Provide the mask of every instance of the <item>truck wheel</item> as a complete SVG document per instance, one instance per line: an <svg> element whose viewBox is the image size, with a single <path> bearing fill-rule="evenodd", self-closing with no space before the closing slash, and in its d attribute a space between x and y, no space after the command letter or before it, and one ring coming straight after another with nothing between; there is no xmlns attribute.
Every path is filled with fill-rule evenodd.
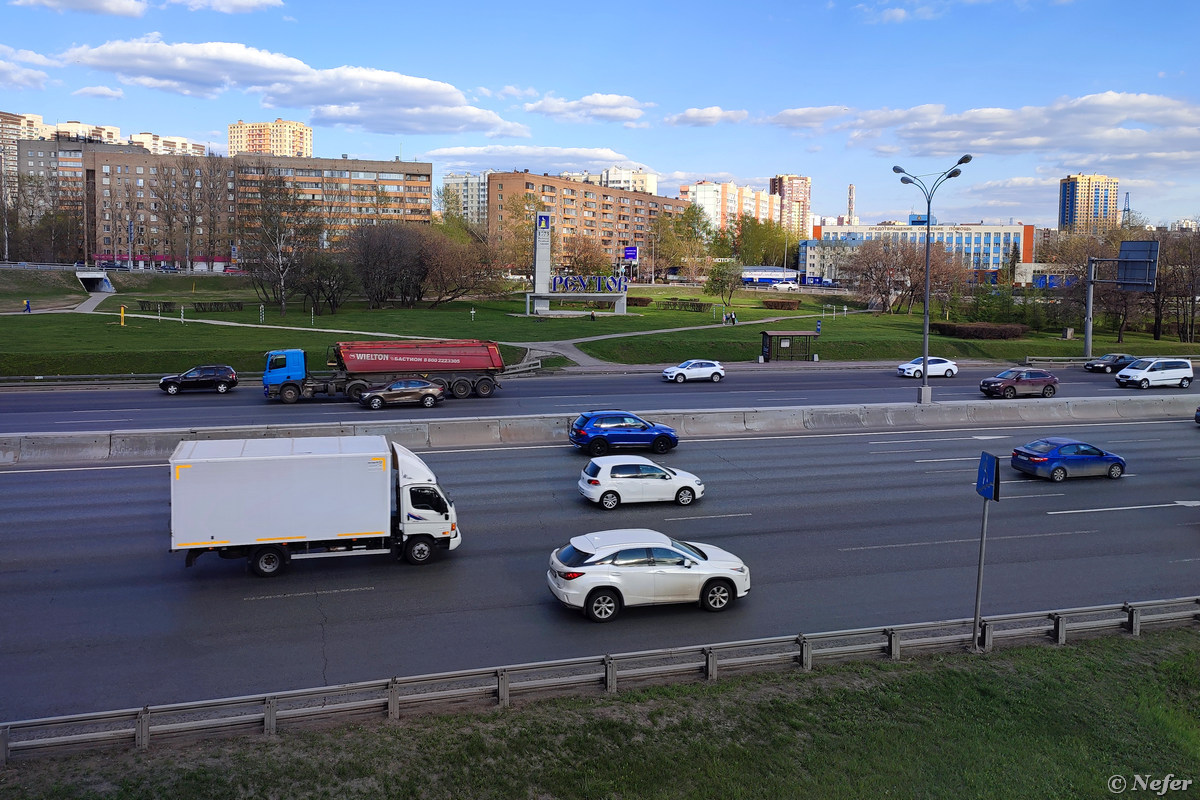
<svg viewBox="0 0 1200 800"><path fill-rule="evenodd" d="M279 397L282 402L286 404L293 404L299 399L300 395L298 387L292 385L288 385L281 388L279 393Z"/></svg>
<svg viewBox="0 0 1200 800"><path fill-rule="evenodd" d="M433 545L427 537L422 536L412 538L407 541L405 545L405 557L411 564L420 565L427 563L433 555Z"/></svg>
<svg viewBox="0 0 1200 800"><path fill-rule="evenodd" d="M431 408L436 404L437 400L435 396L431 394L423 395L420 401L421 405L427 408Z"/></svg>
<svg viewBox="0 0 1200 800"><path fill-rule="evenodd" d="M347 386L345 390L345 395L354 402L358 402L367 387L365 384L359 383L352 383Z"/></svg>
<svg viewBox="0 0 1200 800"><path fill-rule="evenodd" d="M471 383L465 379L458 379L453 382L451 386L451 394L457 399L462 399L468 397L472 390Z"/></svg>
<svg viewBox="0 0 1200 800"><path fill-rule="evenodd" d="M495 387L493 382L487 379L482 379L475 385L475 392L480 397L490 397L494 392Z"/></svg>
<svg viewBox="0 0 1200 800"><path fill-rule="evenodd" d="M284 552L280 547L272 545L259 547L252 552L249 561L251 570L259 577L273 577L282 571L286 563L286 557Z"/></svg>

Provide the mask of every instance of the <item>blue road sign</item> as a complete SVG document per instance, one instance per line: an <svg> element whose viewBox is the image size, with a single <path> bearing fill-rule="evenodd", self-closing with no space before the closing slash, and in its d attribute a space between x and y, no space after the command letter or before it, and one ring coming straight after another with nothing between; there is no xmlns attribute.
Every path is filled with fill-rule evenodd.
<svg viewBox="0 0 1200 800"><path fill-rule="evenodd" d="M627 260L638 260L638 250L637 246L626 246L624 249L624 258Z"/></svg>
<svg viewBox="0 0 1200 800"><path fill-rule="evenodd" d="M988 500L999 501L999 494L1000 480L998 474L998 456L985 452L981 452L976 485L976 490L979 495Z"/></svg>

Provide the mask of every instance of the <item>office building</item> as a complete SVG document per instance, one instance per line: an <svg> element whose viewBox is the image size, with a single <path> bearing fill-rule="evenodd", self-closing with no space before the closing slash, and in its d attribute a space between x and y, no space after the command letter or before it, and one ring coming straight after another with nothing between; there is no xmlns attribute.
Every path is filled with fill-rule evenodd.
<svg viewBox="0 0 1200 800"><path fill-rule="evenodd" d="M308 126L296 121L287 121L277 118L274 122L246 123L241 120L228 126L228 150L230 157L241 153L293 157L312 157L313 151L312 129Z"/></svg>
<svg viewBox="0 0 1200 800"><path fill-rule="evenodd" d="M1061 232L1099 235L1120 226L1120 211L1118 193L1118 179L1096 174L1089 175L1075 174L1060 180L1058 227Z"/></svg>

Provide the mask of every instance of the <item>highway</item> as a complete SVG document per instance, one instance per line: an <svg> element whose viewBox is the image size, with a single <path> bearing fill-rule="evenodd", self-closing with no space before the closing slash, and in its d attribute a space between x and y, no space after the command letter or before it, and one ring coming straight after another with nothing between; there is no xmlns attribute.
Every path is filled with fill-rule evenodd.
<svg viewBox="0 0 1200 800"><path fill-rule="evenodd" d="M74 390L45 388L0 392L0 433L112 431L256 425L361 422L372 419L396 420L562 413L569 416L580 410L609 407L648 410L751 408L788 406L915 402L920 381L896 377L894 368L797 368L782 364L778 370L731 367L725 380L717 384L698 382L677 385L664 382L658 373L598 374L508 378L492 398L448 399L431 410L408 404L373 412L343 399L320 398L287 405L263 398L260 384L244 383L226 395L206 392L169 396L154 387ZM1117 388L1112 376L1072 368L1060 370L1059 398L1133 396L1138 390ZM934 401L980 400L979 379L999 373L1001 366L965 368L953 378L930 378ZM1154 392L1200 394L1200 383L1187 389L1158 389Z"/></svg>
<svg viewBox="0 0 1200 800"><path fill-rule="evenodd" d="M297 562L276 579L252 578L244 563L206 555L188 570L182 553L168 553L169 493L166 464L86 464L0 469L0 604L0 721L113 709L509 663L868 626L972 616L982 500L973 490L980 451L1002 455L1002 500L990 508L983 612L993 614L1200 594L1200 425L1181 421L785 435L687 440L659 460L698 473L707 483L707 496L691 506L627 505L607 513L580 499L574 485L587 458L564 445L490 447L422 452L456 501L465 538L461 548L419 568L377 556ZM547 555L574 534L614 527L651 527L680 538L716 543L741 556L752 569L752 593L725 614L708 614L690 605L631 610L603 626L559 606L543 584ZM1055 484L1022 477L1006 466L1011 447L1051 433L1076 436L1126 456L1130 470L1119 482L1095 477ZM663 386L639 377L651 390L637 406L664 403L661 388L694 397L743 388L741 377L716 386ZM571 385L531 379L513 386L552 387L559 408L599 405L594 397L571 398ZM233 398L202 396L196 407L218 406ZM915 393L915 383L900 382L905 395ZM286 415L301 407L267 409Z"/></svg>

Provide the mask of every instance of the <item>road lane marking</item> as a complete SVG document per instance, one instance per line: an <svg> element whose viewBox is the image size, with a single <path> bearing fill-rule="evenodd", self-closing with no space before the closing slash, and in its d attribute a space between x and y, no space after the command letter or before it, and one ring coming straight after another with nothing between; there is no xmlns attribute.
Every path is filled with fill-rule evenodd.
<svg viewBox="0 0 1200 800"><path fill-rule="evenodd" d="M664 518L664 521L685 521L705 519L733 518L738 517L747 517L752 516L752 513L735 513L733 514L703 515L699 516L671 518Z"/></svg>
<svg viewBox="0 0 1200 800"><path fill-rule="evenodd" d="M160 469L167 465L164 463L157 463L155 464L129 465L120 465L89 467L51 468L26 469L14 470L0 470L0 475L37 473L48 472L64 472L110 470L151 468Z"/></svg>
<svg viewBox="0 0 1200 800"><path fill-rule="evenodd" d="M1027 499L1032 498L1055 497L1060 497L1065 495L1065 493L1048 493L1044 494L1014 495L1005 495L1000 499Z"/></svg>
<svg viewBox="0 0 1200 800"><path fill-rule="evenodd" d="M869 454L883 454L906 453L926 452L930 452L932 448L923 448L921 449L907 449L895 450L873 451L869 451Z"/></svg>
<svg viewBox="0 0 1200 800"><path fill-rule="evenodd" d="M89 419L85 421L79 420L58 420L54 421L54 424L64 425L79 424L82 422L89 424L101 422L120 422L131 421L133 418L113 418L111 419Z"/></svg>
<svg viewBox="0 0 1200 800"><path fill-rule="evenodd" d="M919 459L915 460L915 463L935 463L961 461L978 461L978 456L972 456L968 457L941 458L935 459Z"/></svg>
<svg viewBox="0 0 1200 800"><path fill-rule="evenodd" d="M979 537L972 538L923 542L919 542L839 548L839 552L846 552L927 546L947 544L978 543ZM1082 534L1097 533L1096 529L1064 532L1000 536L989 537L989 541L1011 540L1022 539L1055 537Z"/></svg>
<svg viewBox="0 0 1200 800"><path fill-rule="evenodd" d="M374 586L327 590L320 590L304 592L287 593L272 595L267 595L244 597L243 600L249 602L265 600L284 599L299 597L312 597L316 596L370 591L374 591Z"/></svg>
<svg viewBox="0 0 1200 800"><path fill-rule="evenodd" d="M1195 507L1200 506L1200 501L1190 500L1184 501L1180 499L1171 503L1146 505L1067 510L1045 512L1050 515L1057 515L1091 513L1115 511L1134 510L1161 508L1169 508L1178 506L1187 507Z"/></svg>
<svg viewBox="0 0 1200 800"><path fill-rule="evenodd" d="M868 444L903 444L933 442L948 441L967 441L1012 438L1011 436L997 435L977 435L979 436L957 437L944 437L919 439L885 440L872 441Z"/></svg>

